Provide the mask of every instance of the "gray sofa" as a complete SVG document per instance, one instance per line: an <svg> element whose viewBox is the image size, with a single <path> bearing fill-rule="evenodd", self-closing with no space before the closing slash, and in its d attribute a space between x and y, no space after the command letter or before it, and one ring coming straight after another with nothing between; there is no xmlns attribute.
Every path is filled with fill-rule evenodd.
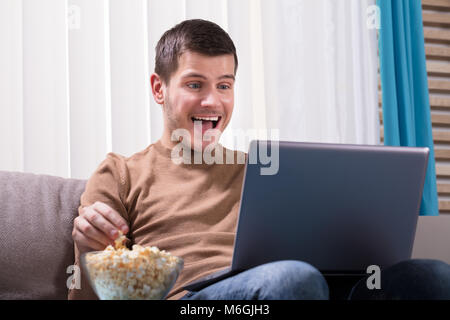
<svg viewBox="0 0 450 320"><path fill-rule="evenodd" d="M74 255L72 233L73 221L77 214L80 197L85 187L86 181L34 174L0 171L0 299L67 299L67 290L66 282L70 274L66 273L67 267L74 263Z"/></svg>
<svg viewBox="0 0 450 320"><path fill-rule="evenodd" d="M71 236L73 221L76 216L80 197L85 187L86 180L66 179L52 176L0 171L0 299L67 299L67 280L72 274L66 272L74 260L73 243ZM450 263L450 231L450 215L437 217L420 217L414 249L413 257L439 259Z"/></svg>

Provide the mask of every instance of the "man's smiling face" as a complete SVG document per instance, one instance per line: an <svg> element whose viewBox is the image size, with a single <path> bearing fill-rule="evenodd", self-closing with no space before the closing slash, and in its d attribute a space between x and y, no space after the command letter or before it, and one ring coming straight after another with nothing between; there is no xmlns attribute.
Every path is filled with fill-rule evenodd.
<svg viewBox="0 0 450 320"><path fill-rule="evenodd" d="M164 130L162 141L166 146L172 146L178 142L171 141L171 135L174 130L182 128L189 131L191 139L191 148L194 149L194 124L202 127L202 135L209 129L216 129L223 133L231 118L234 104L234 76L235 64L233 54L214 56L209 56L186 50L178 59L178 68L170 77L169 84L161 83L161 104L163 104L164 122ZM212 142L203 141L202 150ZM152 85L155 95L155 79L152 75Z"/></svg>

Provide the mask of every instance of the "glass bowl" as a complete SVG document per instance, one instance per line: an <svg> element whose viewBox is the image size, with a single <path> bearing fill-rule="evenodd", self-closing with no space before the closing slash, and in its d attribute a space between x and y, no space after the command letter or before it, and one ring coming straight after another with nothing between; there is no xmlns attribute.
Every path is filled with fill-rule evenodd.
<svg viewBox="0 0 450 320"><path fill-rule="evenodd" d="M80 256L81 264L84 272L84 276L88 277L90 285L100 300L164 300L174 285L184 265L183 259L169 254L164 251L159 251L156 247L146 248L138 246L141 249L140 254L132 250L123 250L119 252L114 250L94 251L85 253Z"/></svg>

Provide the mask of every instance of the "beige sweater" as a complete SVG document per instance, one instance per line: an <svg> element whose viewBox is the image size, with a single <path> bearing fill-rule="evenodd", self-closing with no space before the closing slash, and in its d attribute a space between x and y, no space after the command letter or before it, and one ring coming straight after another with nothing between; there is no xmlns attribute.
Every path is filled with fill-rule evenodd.
<svg viewBox="0 0 450 320"><path fill-rule="evenodd" d="M184 268L168 297L170 299L179 299L186 293L181 287L190 282L206 275L230 266L237 223L239 205L245 165L237 163L238 151L234 151L234 164L175 164L171 158L171 150L165 147L159 141L128 158L110 152L91 177L81 198L81 207L88 206L97 201L104 202L121 214L129 223L130 231L127 235L132 244L139 244L145 246L156 246L184 259ZM69 292L69 299L93 297L91 292L74 289ZM76 263L78 264L79 252L75 246ZM226 162L224 149L224 163Z"/></svg>

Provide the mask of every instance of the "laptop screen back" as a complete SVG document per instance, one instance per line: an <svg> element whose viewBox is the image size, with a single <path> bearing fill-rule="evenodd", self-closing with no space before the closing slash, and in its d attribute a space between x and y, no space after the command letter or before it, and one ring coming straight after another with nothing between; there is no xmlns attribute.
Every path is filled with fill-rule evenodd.
<svg viewBox="0 0 450 320"><path fill-rule="evenodd" d="M382 268L410 258L414 239L428 157L429 148L422 148L287 142L251 141L241 200L239 217L232 266L232 270L244 270L267 262L279 260L300 260L311 264L323 272L360 272L370 265L377 265ZM252 162L259 151L267 149L276 155L275 148L278 142L278 171L274 174L263 174L261 169L268 166Z"/></svg>

